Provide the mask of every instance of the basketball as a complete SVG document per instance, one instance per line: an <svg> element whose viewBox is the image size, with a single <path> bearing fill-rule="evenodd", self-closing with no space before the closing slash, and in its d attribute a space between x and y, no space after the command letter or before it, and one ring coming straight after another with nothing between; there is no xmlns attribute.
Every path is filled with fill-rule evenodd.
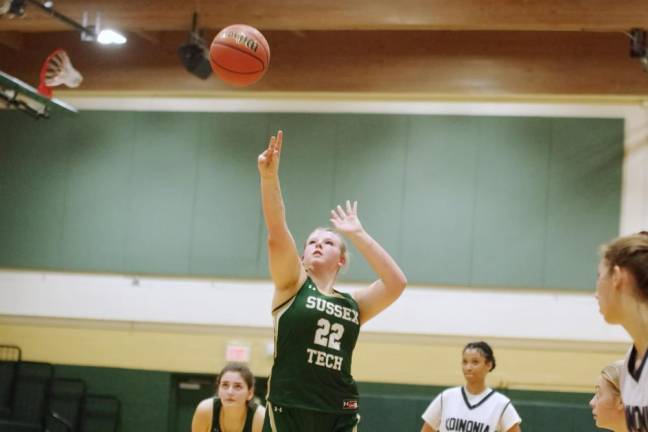
<svg viewBox="0 0 648 432"><path fill-rule="evenodd" d="M236 86L247 86L256 82L266 73L270 59L270 49L265 37L256 29L248 25L236 24L222 29L216 36L211 44L209 58L213 71L226 83Z"/></svg>

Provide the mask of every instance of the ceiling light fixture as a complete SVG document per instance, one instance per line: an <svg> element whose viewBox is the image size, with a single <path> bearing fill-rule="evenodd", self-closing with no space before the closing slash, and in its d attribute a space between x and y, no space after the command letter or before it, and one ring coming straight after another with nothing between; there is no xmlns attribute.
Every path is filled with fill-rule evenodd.
<svg viewBox="0 0 648 432"><path fill-rule="evenodd" d="M121 34L111 29L102 29L97 36L97 42L104 45L113 44L120 45L126 43L127 39Z"/></svg>
<svg viewBox="0 0 648 432"><path fill-rule="evenodd" d="M96 18L95 25L86 26L87 14L84 14L84 24L81 24L65 15L55 10L53 6L53 2L50 0L43 2L36 0L11 0L10 7L8 13L14 16L22 16L25 12L25 7L27 3L35 6L42 10L49 15L61 21L82 33L80 38L84 41L96 41L102 44L121 44L125 43L127 39L121 34L111 29L107 29L101 30L99 23L99 14Z"/></svg>

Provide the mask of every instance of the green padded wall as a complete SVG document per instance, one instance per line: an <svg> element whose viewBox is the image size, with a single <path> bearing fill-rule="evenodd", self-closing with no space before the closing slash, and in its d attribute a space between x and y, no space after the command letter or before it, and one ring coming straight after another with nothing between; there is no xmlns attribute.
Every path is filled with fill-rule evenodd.
<svg viewBox="0 0 648 432"><path fill-rule="evenodd" d="M360 413L362 418L359 430L370 432L420 431L422 424L421 415L443 387L377 383L359 383L360 396ZM530 391L512 391L500 390L512 400L523 421L522 428L525 432L596 432L596 429L588 403L592 394ZM173 387L171 401L170 432L184 432L188 429L196 406L202 399L213 396L212 386L215 376L211 375L185 374L172 374ZM266 388L266 378L259 378L257 382L256 394L263 401ZM199 382L203 383L200 389L182 389L177 386L178 382Z"/></svg>
<svg viewBox="0 0 648 432"><path fill-rule="evenodd" d="M329 210L344 199L358 199L362 224L399 260L411 283L494 287L591 289L595 283L596 247L619 233L624 128L622 119L595 119L362 114L89 112L37 122L17 112L0 111L0 267L162 275L255 278L268 278L264 225L260 209L256 158L272 132L281 127L286 131L281 173L289 224L299 246L313 227L328 224ZM372 272L352 248L352 264L344 279L356 281L372 279Z"/></svg>
<svg viewBox="0 0 648 432"><path fill-rule="evenodd" d="M162 431L167 431L170 415L170 409L173 405L171 399L171 374L167 372L132 370L128 369L55 365L55 377L79 379L85 381L88 394L108 395L116 397L120 402L121 409L120 432Z"/></svg>
<svg viewBox="0 0 648 432"><path fill-rule="evenodd" d="M372 383L359 383L361 398L361 430L376 432L407 431L419 431L423 424L421 416L429 404L444 387ZM593 432L600 430L595 427L588 401L592 398L592 394L530 391L499 390L510 398L522 419L521 429L525 432Z"/></svg>

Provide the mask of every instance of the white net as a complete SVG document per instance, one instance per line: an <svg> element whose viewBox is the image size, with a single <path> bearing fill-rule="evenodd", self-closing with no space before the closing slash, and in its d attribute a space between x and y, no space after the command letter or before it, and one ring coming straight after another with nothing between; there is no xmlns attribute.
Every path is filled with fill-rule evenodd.
<svg viewBox="0 0 648 432"><path fill-rule="evenodd" d="M74 88L79 86L83 79L82 75L73 67L67 54L64 50L59 49L53 52L46 61L45 71L43 81L47 87L53 87L64 84L69 87Z"/></svg>

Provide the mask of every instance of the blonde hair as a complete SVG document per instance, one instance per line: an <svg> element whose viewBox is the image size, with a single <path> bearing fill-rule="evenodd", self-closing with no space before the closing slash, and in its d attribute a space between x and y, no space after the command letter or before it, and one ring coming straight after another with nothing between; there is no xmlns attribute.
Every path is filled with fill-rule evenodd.
<svg viewBox="0 0 648 432"><path fill-rule="evenodd" d="M601 375L605 380L611 384L613 388L616 395L620 397L621 396L620 387L620 377L622 373L624 362L622 359L606 366L601 372Z"/></svg>
<svg viewBox="0 0 648 432"><path fill-rule="evenodd" d="M610 270L616 266L623 268L630 272L634 278L639 296L643 301L648 301L648 231L643 231L636 234L616 238L611 242L601 247L600 252L605 262Z"/></svg>

